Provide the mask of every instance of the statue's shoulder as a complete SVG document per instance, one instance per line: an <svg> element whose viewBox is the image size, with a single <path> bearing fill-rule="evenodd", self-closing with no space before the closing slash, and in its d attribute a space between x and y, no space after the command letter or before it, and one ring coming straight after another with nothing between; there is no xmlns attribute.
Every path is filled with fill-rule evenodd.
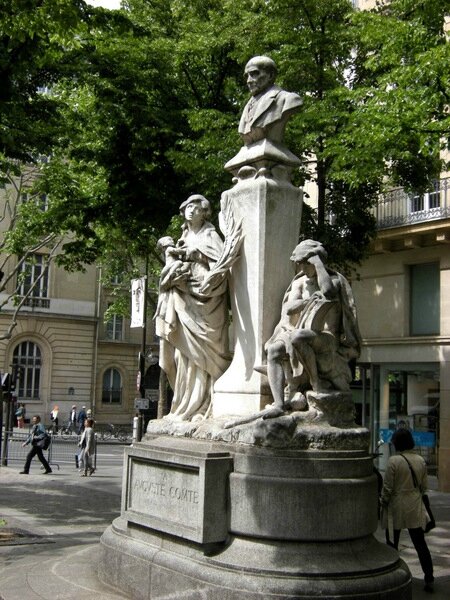
<svg viewBox="0 0 450 600"><path fill-rule="evenodd" d="M289 293L292 292L297 293L299 289L303 286L306 279L306 277L303 272L299 272L294 276L285 292L284 298L283 302L288 300Z"/></svg>
<svg viewBox="0 0 450 600"><path fill-rule="evenodd" d="M280 93L284 93L284 90L280 87L276 85L272 85L263 92L262 97L275 97L279 95Z"/></svg>
<svg viewBox="0 0 450 600"><path fill-rule="evenodd" d="M220 237L215 226L211 222L207 221L206 221L203 226L201 230L201 233L207 236L212 237L216 237L216 236Z"/></svg>
<svg viewBox="0 0 450 600"><path fill-rule="evenodd" d="M200 231L198 236L199 244L204 244L210 250L204 252L209 256L217 258L216 254L221 252L223 245L223 241L218 232L215 226L210 222L206 221Z"/></svg>
<svg viewBox="0 0 450 600"><path fill-rule="evenodd" d="M277 96L283 100L285 110L292 110L300 107L303 103L301 96L294 92L289 92L282 89Z"/></svg>

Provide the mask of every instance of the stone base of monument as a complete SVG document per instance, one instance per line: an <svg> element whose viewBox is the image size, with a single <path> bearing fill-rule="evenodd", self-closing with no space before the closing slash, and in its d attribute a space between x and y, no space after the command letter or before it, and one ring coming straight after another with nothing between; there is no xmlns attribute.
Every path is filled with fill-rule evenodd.
<svg viewBox="0 0 450 600"><path fill-rule="evenodd" d="M102 580L128 594L132 600L177 598L215 600L238 600L340 598L390 600L406 600L411 598L411 579L409 571L393 549L375 540L373 534L377 526L377 484L371 457L365 450L279 449L161 436L126 449L121 515L102 536L99 575Z"/></svg>

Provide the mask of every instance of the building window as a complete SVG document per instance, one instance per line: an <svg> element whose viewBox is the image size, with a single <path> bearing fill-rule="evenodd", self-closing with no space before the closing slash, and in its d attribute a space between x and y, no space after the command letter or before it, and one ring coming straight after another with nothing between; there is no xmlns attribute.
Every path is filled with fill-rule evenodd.
<svg viewBox="0 0 450 600"><path fill-rule="evenodd" d="M34 284L36 283L35 287L31 290L30 296L34 298L47 298L48 294L48 266L45 264L44 255L40 254L34 254L22 263L20 276L21 280L19 291L20 296L26 296L30 291Z"/></svg>
<svg viewBox="0 0 450 600"><path fill-rule="evenodd" d="M435 212L438 216L440 214L441 200L441 184L440 180L436 180L433 185L433 188L428 192L424 194L417 194L410 197L410 211L415 217L414 213L429 213L432 217Z"/></svg>
<svg viewBox="0 0 450 600"><path fill-rule="evenodd" d="M114 368L110 368L105 372L103 377L102 400L102 404L121 404L122 390L122 379L120 374L118 370Z"/></svg>
<svg viewBox="0 0 450 600"><path fill-rule="evenodd" d="M41 352L39 347L34 343L30 341L25 341L16 347L13 354L13 364L18 365L19 369L18 395L19 399L34 400L39 399L39 395L41 371Z"/></svg>
<svg viewBox="0 0 450 600"><path fill-rule="evenodd" d="M123 339L123 317L120 315L113 315L111 319L107 321L106 326L106 338L110 340L115 340L119 341Z"/></svg>
<svg viewBox="0 0 450 600"><path fill-rule="evenodd" d="M123 273L119 273L121 274L116 274L111 277L111 285L122 285L124 281L124 277Z"/></svg>
<svg viewBox="0 0 450 600"><path fill-rule="evenodd" d="M410 333L412 336L419 335L435 335L440 333L440 272L439 263L428 263L424 264L410 265Z"/></svg>
<svg viewBox="0 0 450 600"><path fill-rule="evenodd" d="M21 194L21 201L24 203L30 202L32 201L44 212L48 210L48 198L46 194L30 194L26 192Z"/></svg>

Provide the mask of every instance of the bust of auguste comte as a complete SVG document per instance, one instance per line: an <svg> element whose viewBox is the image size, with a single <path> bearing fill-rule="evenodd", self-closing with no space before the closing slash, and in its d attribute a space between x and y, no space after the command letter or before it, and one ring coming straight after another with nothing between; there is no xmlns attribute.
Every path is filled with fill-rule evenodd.
<svg viewBox="0 0 450 600"><path fill-rule="evenodd" d="M237 154L225 164L224 168L237 176L242 173L241 169L249 167L256 172L262 168L271 168L277 165L281 165L288 169L299 166L302 161L283 145L284 132L287 121L294 112L298 111L302 104L302 100L298 94L285 91L275 84L277 69L273 60L265 56L256 56L249 61L245 68L245 73L248 87L252 96L244 108L239 125L239 132L244 144Z"/></svg>
<svg viewBox="0 0 450 600"><path fill-rule="evenodd" d="M248 145L263 139L268 139L277 143L282 143L285 125L290 116L300 108L302 101L298 94L285 91L274 84L277 73L276 65L273 60L265 56L258 56L251 59L245 67L245 74L247 78L247 85L252 96L244 108L239 125L239 132L245 144Z"/></svg>

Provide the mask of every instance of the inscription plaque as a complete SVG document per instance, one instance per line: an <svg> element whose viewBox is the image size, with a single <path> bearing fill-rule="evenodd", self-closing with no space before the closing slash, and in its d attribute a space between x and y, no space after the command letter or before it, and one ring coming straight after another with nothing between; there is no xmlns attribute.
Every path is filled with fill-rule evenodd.
<svg viewBox="0 0 450 600"><path fill-rule="evenodd" d="M211 451L206 444L200 443L193 448L191 440L188 451L184 449L183 444L176 444L174 448L154 440L152 444L142 443L126 449L126 458L124 470L123 503L123 513L127 521L201 543L218 542L226 539L228 532L228 478L232 465L231 456L226 452Z"/></svg>
<svg viewBox="0 0 450 600"><path fill-rule="evenodd" d="M169 516L174 523L196 523L198 519L199 501L199 469L184 469L170 465L162 465L135 460L131 462L132 474L132 482L129 497L129 509L158 517L162 514Z"/></svg>

